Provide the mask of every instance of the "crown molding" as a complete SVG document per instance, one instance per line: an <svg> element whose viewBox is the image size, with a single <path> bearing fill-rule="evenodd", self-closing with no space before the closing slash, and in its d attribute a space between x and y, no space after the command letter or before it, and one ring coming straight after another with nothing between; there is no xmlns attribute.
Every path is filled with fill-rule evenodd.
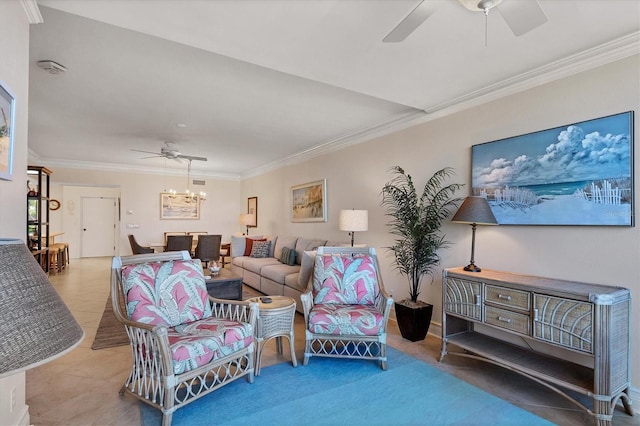
<svg viewBox="0 0 640 426"><path fill-rule="evenodd" d="M249 172L242 174L243 179L260 175L290 165L302 162L324 154L340 150L344 148L411 127L424 122L426 118L426 114L423 110L410 109L409 111L394 115L384 121L371 126L353 131L309 149L270 163L254 169Z"/></svg>
<svg viewBox="0 0 640 426"><path fill-rule="evenodd" d="M439 104L428 106L424 108L430 119L438 118L480 105L548 83L586 71L632 56L640 54L640 32L635 32L628 35L567 57L475 91Z"/></svg>
<svg viewBox="0 0 640 426"><path fill-rule="evenodd" d="M187 170L167 169L157 167L143 166L126 164L79 161L55 159L45 159L40 157L36 162L51 169L57 167L64 168L124 173L130 173L154 175L187 176ZM222 173L212 171L192 170L190 174L191 178L204 178L233 181L240 181L241 176L236 174ZM29 159L31 161L35 160L37 156L32 157L30 154Z"/></svg>
<svg viewBox="0 0 640 426"><path fill-rule="evenodd" d="M36 0L20 0L20 1L27 16L30 24L36 24L43 23L44 21L38 6Z"/></svg>

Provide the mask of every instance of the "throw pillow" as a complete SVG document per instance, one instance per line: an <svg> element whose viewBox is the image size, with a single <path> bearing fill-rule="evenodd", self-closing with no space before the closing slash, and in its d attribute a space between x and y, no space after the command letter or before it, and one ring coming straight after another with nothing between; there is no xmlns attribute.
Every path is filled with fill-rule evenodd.
<svg viewBox="0 0 640 426"><path fill-rule="evenodd" d="M269 257L271 242L269 241L254 241L252 245L252 249L249 257L256 258L265 258Z"/></svg>
<svg viewBox="0 0 640 426"><path fill-rule="evenodd" d="M283 247L282 250L282 254L280 258L280 262L287 265L292 266L296 264L296 250L288 247Z"/></svg>
<svg viewBox="0 0 640 426"><path fill-rule="evenodd" d="M244 256L250 256L253 245L254 242L259 241L266 241L266 239L265 238L259 239L246 238L245 247Z"/></svg>

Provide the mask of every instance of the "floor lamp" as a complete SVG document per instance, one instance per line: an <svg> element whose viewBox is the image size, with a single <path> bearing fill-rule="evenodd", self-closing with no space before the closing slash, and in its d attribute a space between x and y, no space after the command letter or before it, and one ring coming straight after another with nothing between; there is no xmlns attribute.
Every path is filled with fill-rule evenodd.
<svg viewBox="0 0 640 426"><path fill-rule="evenodd" d="M471 196L466 198L454 216L451 221L457 223L466 223L472 225L472 240L470 264L464 267L464 271L477 272L482 271L475 263L474 258L476 225L497 225L497 220L493 214L486 198L477 196Z"/></svg>
<svg viewBox="0 0 640 426"><path fill-rule="evenodd" d="M246 213L248 214L240 214L239 220L239 224L247 226L246 227L246 234L248 237L249 233L249 227L254 225L255 221L254 216L253 214Z"/></svg>
<svg viewBox="0 0 640 426"><path fill-rule="evenodd" d="M368 210L352 210L341 210L339 217L339 230L344 231L348 231L351 238L351 246L354 247L354 235L356 231L368 231Z"/></svg>

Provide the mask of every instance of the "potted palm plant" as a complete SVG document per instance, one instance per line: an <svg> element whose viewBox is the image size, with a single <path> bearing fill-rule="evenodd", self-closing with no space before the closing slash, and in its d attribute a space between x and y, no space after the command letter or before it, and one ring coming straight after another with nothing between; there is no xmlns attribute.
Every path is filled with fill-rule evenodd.
<svg viewBox="0 0 640 426"><path fill-rule="evenodd" d="M385 209L385 215L391 217L387 225L395 238L393 246L388 248L394 255L394 265L400 273L409 279L409 298L396 302L395 307L399 328L403 337L411 341L424 340L430 325L433 308L432 304L418 300L422 279L426 276L431 276L432 281L435 269L440 263L439 250L450 245L441 230L442 223L459 203L461 198L453 198L454 193L465 185L461 184L451 184L445 185L445 181L451 176L455 174L453 168L447 167L435 172L425 185L420 196L417 192L412 177L399 166L394 166L390 170L394 177L383 186L381 204Z"/></svg>

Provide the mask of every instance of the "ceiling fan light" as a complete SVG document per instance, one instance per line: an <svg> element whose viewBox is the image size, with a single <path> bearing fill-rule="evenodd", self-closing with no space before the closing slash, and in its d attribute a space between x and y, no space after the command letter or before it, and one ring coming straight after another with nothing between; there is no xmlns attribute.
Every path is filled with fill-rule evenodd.
<svg viewBox="0 0 640 426"><path fill-rule="evenodd" d="M458 0L465 8L473 12L489 10L499 5L503 0Z"/></svg>

